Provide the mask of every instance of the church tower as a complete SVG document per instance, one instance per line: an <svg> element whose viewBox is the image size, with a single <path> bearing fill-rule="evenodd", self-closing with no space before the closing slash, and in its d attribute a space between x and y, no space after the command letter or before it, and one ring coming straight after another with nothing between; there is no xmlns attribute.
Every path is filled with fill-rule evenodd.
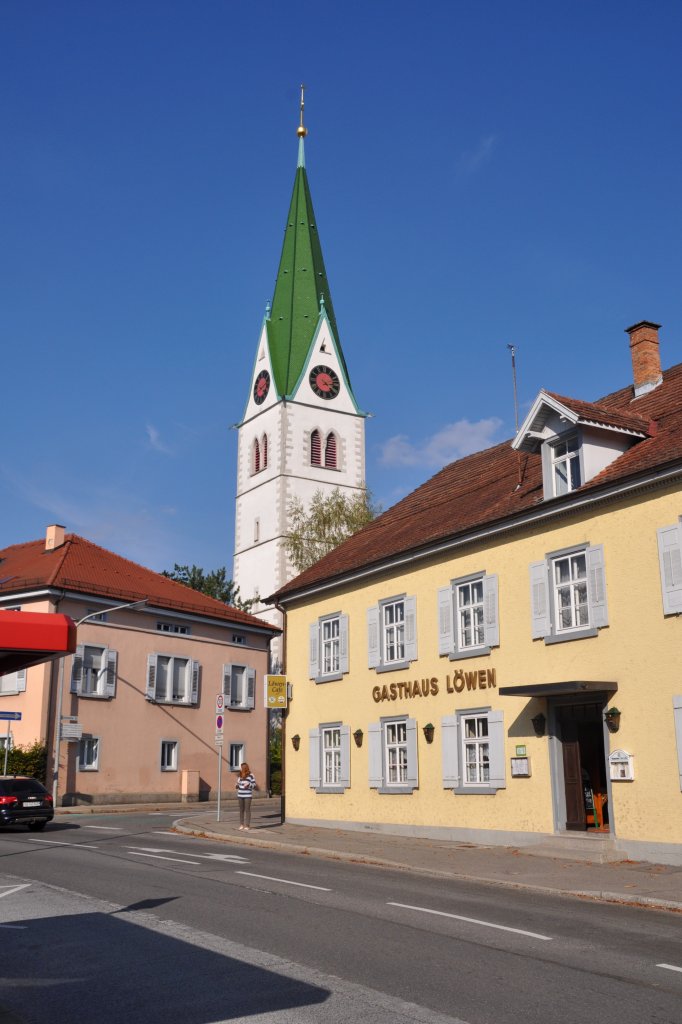
<svg viewBox="0 0 682 1024"><path fill-rule="evenodd" d="M235 534L234 580L243 599L259 598L252 612L272 623L282 625L281 613L262 602L296 574L287 557L284 544L288 531L288 506L294 497L307 507L316 491L329 493L336 488L351 497L365 486L365 414L358 409L340 342L306 171L304 143L304 102L301 90L298 161L272 304L268 304L259 337L244 416L238 427L238 459ZM273 644L273 669L281 656L281 644Z"/></svg>

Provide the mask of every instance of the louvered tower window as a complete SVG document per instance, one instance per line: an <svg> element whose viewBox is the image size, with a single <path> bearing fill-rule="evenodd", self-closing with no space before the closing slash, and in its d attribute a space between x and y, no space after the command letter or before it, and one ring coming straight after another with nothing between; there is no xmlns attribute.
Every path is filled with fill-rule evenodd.
<svg viewBox="0 0 682 1024"><path fill-rule="evenodd" d="M310 457L311 465L321 465L321 436L319 430L315 429L311 434L310 443Z"/></svg>
<svg viewBox="0 0 682 1024"><path fill-rule="evenodd" d="M268 465L268 441L267 434L263 434L262 439L261 447L262 461L262 468L266 469Z"/></svg>
<svg viewBox="0 0 682 1024"><path fill-rule="evenodd" d="M252 461L253 469L253 473L259 472L261 468L261 458L260 445L258 439L256 438L253 444L253 456Z"/></svg>
<svg viewBox="0 0 682 1024"><path fill-rule="evenodd" d="M324 463L326 468L337 468L337 440L334 433L330 432L327 436L325 446L325 459Z"/></svg>

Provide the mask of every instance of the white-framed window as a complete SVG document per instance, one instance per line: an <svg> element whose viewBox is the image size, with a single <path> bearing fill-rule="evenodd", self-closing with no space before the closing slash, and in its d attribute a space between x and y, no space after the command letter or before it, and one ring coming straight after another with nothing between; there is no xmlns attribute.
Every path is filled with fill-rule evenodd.
<svg viewBox="0 0 682 1024"><path fill-rule="evenodd" d="M148 655L146 697L153 702L186 705L198 704L199 670L199 663L186 657L156 653Z"/></svg>
<svg viewBox="0 0 682 1024"><path fill-rule="evenodd" d="M91 736L84 736L79 740L78 751L77 766L79 771L97 771L99 766L99 738Z"/></svg>
<svg viewBox="0 0 682 1024"><path fill-rule="evenodd" d="M582 478L580 456L580 438L575 434L564 440L556 441L550 444L550 448L552 471L552 487L554 496L558 496L572 492L581 486Z"/></svg>
<svg viewBox="0 0 682 1024"><path fill-rule="evenodd" d="M417 724L415 719L403 716L392 718L385 718L376 723L371 723L368 730L370 787L382 793L411 793L418 785L417 738Z"/></svg>
<svg viewBox="0 0 682 1024"><path fill-rule="evenodd" d="M245 635L241 634L232 634L231 642L235 644L241 645L245 645L246 641Z"/></svg>
<svg viewBox="0 0 682 1024"><path fill-rule="evenodd" d="M677 523L658 529L657 534L661 583L664 615L682 614L682 516Z"/></svg>
<svg viewBox="0 0 682 1024"><path fill-rule="evenodd" d="M167 634L184 635L190 635L191 631L190 627L188 625L162 621L158 621L156 624L156 630Z"/></svg>
<svg viewBox="0 0 682 1024"><path fill-rule="evenodd" d="M72 660L71 680L70 691L81 697L106 698L114 698L116 690L117 662L117 652L105 646L90 644L79 644Z"/></svg>
<svg viewBox="0 0 682 1024"><path fill-rule="evenodd" d="M246 761L245 752L245 744L241 742L231 742L229 746L229 770L235 772L239 771L241 764Z"/></svg>
<svg viewBox="0 0 682 1024"><path fill-rule="evenodd" d="M242 665L229 663L223 666L223 693L227 699L225 703L227 708L233 710L252 710L255 705L255 690L256 674L255 669Z"/></svg>
<svg viewBox="0 0 682 1024"><path fill-rule="evenodd" d="M174 772L178 770L178 761L179 745L177 740L162 740L160 754L160 768L162 772Z"/></svg>
<svg viewBox="0 0 682 1024"><path fill-rule="evenodd" d="M350 727L339 722L321 724L309 732L309 785L318 792L343 793L350 785Z"/></svg>
<svg viewBox="0 0 682 1024"><path fill-rule="evenodd" d="M26 668L19 671L0 675L0 696L5 695L13 695L26 691Z"/></svg>
<svg viewBox="0 0 682 1024"><path fill-rule="evenodd" d="M309 678L314 679L318 682L325 682L339 679L349 671L348 616L340 613L333 613L319 618L309 629Z"/></svg>
<svg viewBox="0 0 682 1024"><path fill-rule="evenodd" d="M446 716L441 719L442 737L442 765L443 787L453 789L456 793L477 794L489 794L506 787L505 772L505 739L503 713L488 707L462 710L451 716Z"/></svg>
<svg viewBox="0 0 682 1024"><path fill-rule="evenodd" d="M546 644L597 635L597 630L608 625L608 614L603 545L583 545L550 553L541 561L530 565L532 632L533 639L543 638Z"/></svg>
<svg viewBox="0 0 682 1024"><path fill-rule="evenodd" d="M494 574L478 573L450 581L450 586L438 589L439 654L449 656L451 660L472 657L490 653L491 648L499 645L498 599L498 577Z"/></svg>
<svg viewBox="0 0 682 1024"><path fill-rule="evenodd" d="M380 601L378 605L370 608L367 613L368 645L368 666L379 671L387 671L404 668L417 658L416 614L416 598L403 595Z"/></svg>

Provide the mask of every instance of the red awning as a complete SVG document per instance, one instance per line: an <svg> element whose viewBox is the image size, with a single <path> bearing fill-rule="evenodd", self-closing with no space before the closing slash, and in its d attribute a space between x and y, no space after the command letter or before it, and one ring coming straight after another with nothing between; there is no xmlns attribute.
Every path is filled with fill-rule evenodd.
<svg viewBox="0 0 682 1024"><path fill-rule="evenodd" d="M76 645L76 625L70 617L64 614L5 611L0 611L0 674L6 674L50 660L75 651Z"/></svg>

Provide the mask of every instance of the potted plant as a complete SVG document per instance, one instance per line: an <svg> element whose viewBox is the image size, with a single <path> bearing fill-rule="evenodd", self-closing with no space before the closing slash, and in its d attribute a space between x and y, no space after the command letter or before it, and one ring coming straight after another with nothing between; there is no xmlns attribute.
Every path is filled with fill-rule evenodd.
<svg viewBox="0 0 682 1024"><path fill-rule="evenodd" d="M620 726L621 712L616 706L610 708L605 712L604 716L608 730L612 733L618 732Z"/></svg>

